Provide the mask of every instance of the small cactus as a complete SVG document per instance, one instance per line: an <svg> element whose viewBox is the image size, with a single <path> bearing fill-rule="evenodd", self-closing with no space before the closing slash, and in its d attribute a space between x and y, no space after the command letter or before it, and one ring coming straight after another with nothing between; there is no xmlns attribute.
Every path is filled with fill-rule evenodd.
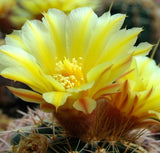
<svg viewBox="0 0 160 153"><path fill-rule="evenodd" d="M11 147L4 151L10 153L34 153L32 152L39 153L114 153L131 153L129 152L136 153L144 153L150 151L148 150L152 148L152 143L156 144L156 143L153 138L147 137L145 133L136 140L132 142L122 141L114 142L116 141L108 141L104 140L96 141L92 141L86 142L76 137L71 136L64 131L57 123L53 123L50 121L51 117L50 114L45 113L38 110L34 111L30 109L28 114L24 113L24 117L22 119L16 120L15 124L16 124L18 128L15 132L13 131L11 132L14 133L10 136L8 144L9 143ZM148 148L144 148L146 143L150 144ZM23 124L26 123L26 126ZM136 132L135 130L133 133ZM12 127L13 129L13 124Z"/></svg>
<svg viewBox="0 0 160 153"><path fill-rule="evenodd" d="M51 127L47 127L46 125L42 124L35 129L35 131L30 133L26 132L17 133L13 134L11 138L12 152L15 153L20 153L22 152L31 153L35 151L37 153L91 153L89 152L95 153L120 152L124 153L125 151L126 153L133 152L131 153L147 152L145 149L133 143L125 142L105 142L105 140L100 141L96 142L85 142L80 140L79 138L62 135L63 131L61 127L56 127L56 131L55 134L51 133L52 129Z"/></svg>

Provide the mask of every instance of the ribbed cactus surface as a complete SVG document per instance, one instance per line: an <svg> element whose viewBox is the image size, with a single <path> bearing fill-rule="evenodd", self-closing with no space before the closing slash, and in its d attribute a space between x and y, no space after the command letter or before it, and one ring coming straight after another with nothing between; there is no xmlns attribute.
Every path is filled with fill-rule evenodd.
<svg viewBox="0 0 160 153"><path fill-rule="evenodd" d="M114 153L131 153L129 152L136 153L144 152L146 151L142 149L144 148L138 147L134 143L120 142L107 142L104 140L99 141L87 142L82 141L78 138L65 135L63 129L59 127L52 128L50 123L40 124L39 126L34 128L33 131L29 131L17 132L13 134L10 142L12 146L12 152L15 153L33 153L31 152L40 153Z"/></svg>

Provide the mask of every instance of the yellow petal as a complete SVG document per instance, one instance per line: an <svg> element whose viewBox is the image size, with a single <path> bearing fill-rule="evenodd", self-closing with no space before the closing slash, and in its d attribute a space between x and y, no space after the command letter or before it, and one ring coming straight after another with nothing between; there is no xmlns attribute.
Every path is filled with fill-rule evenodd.
<svg viewBox="0 0 160 153"><path fill-rule="evenodd" d="M1 45L0 52L0 56L1 54L0 59L1 57L0 64L10 67L9 66L19 65L18 64L18 63L30 69L34 72L35 71L34 68L35 66L37 69L36 63L36 59L32 55L27 53L27 52L20 48L8 45L3 45L2 47ZM8 61L5 63L3 62Z"/></svg>
<svg viewBox="0 0 160 153"><path fill-rule="evenodd" d="M89 91L91 95L95 94L97 92L102 90L100 89L107 89L107 86L109 86L123 74L123 72L125 72L130 65L131 61L132 55L127 55L129 56L125 56L120 58L113 61L114 64L107 70L107 69L99 76L98 77L98 79L96 80L94 85L92 89ZM114 86L112 87L115 89L115 93L117 91L116 89L118 88L114 88ZM98 71L97 69L97 72L99 72L101 68L100 67ZM96 70L95 72L95 75L97 75L99 74L98 73L96 74ZM113 89L112 92L114 92ZM92 75L94 76L93 73Z"/></svg>
<svg viewBox="0 0 160 153"><path fill-rule="evenodd" d="M75 8L84 7L89 7L94 8L99 7L97 6L101 3L100 2L99 0L93 0L95 1L91 0L63 0L63 6L62 3L59 3L59 0L56 1L58 1L57 4L57 8L62 10L66 12L69 12Z"/></svg>
<svg viewBox="0 0 160 153"><path fill-rule="evenodd" d="M121 27L124 21L125 15L121 14L117 14L112 16L111 17L110 12L108 12L102 15L102 16L98 18L97 24L95 26L91 36L90 37L89 46L84 56L84 67L85 71L89 71L87 70L94 66L93 65L97 64L97 57L99 57L103 51L106 45L111 38L113 34L117 32ZM93 53L94 51L94 55Z"/></svg>
<svg viewBox="0 0 160 153"><path fill-rule="evenodd" d="M145 43L141 43L137 46L134 48L133 49L133 55L147 55L152 48L154 46L146 42Z"/></svg>
<svg viewBox="0 0 160 153"><path fill-rule="evenodd" d="M14 27L16 27L18 30L25 22L27 18L29 21L29 19L33 19L32 16L32 14L28 11L27 11L23 8L22 8L17 5L11 10L14 12L10 17L10 19Z"/></svg>
<svg viewBox="0 0 160 153"><path fill-rule="evenodd" d="M66 24L67 16L62 12L58 10L54 9L49 9L47 13L44 13L44 18L42 20L45 25L49 31L50 35L51 33L51 38L55 45L56 53L56 55L59 60L63 60L63 58L67 56L66 49L66 34L65 32L66 28Z"/></svg>
<svg viewBox="0 0 160 153"><path fill-rule="evenodd" d="M106 63L103 63L99 65L98 65L90 70L87 74L87 81L90 82L97 80L100 76L101 75L103 74L101 73L107 73L105 72L109 71L110 67L111 69L112 63L108 62L104 62Z"/></svg>
<svg viewBox="0 0 160 153"><path fill-rule="evenodd" d="M160 121L160 113L156 111L153 110L149 110L148 113L152 115L157 119Z"/></svg>
<svg viewBox="0 0 160 153"><path fill-rule="evenodd" d="M68 53L69 58L74 58L83 57L83 55L86 51L86 49L87 47L91 36L94 28L96 24L98 16L97 18L97 16L93 11L91 8L79 8L74 10L69 14L66 27L67 29L66 28L67 44Z"/></svg>
<svg viewBox="0 0 160 153"><path fill-rule="evenodd" d="M106 45L104 51L101 55L101 59L100 57L99 62L107 61L111 60L116 56L114 55L119 56L124 55L130 52L128 51L131 50L131 49L135 43L137 39L138 34L143 30L140 28L133 28L131 29L127 29L129 30L123 29L121 30L116 33L111 37L109 41ZM115 44L117 45L114 45Z"/></svg>
<svg viewBox="0 0 160 153"><path fill-rule="evenodd" d="M37 81L36 78L26 71L24 70L26 69L22 69L18 67L16 68L7 68L5 69L0 73L3 77L13 80L25 83L26 84L31 88L36 91L41 93L48 90L48 88L46 88L46 86L41 83L43 82L39 82L37 78Z"/></svg>
<svg viewBox="0 0 160 153"><path fill-rule="evenodd" d="M33 91L32 91L25 89L10 87L8 86L7 88L13 93L20 98L25 101L29 102L40 103L44 102L44 100L41 95Z"/></svg>
<svg viewBox="0 0 160 153"><path fill-rule="evenodd" d="M158 66L156 65L155 61L147 57L143 56L136 56L135 59L137 64L138 72L139 70L139 75L140 75L144 78L148 78L148 82L150 78L156 71L160 71Z"/></svg>
<svg viewBox="0 0 160 153"><path fill-rule="evenodd" d="M128 69L130 65L132 60L132 54L124 56L123 56L113 61L115 64L114 63L111 69L111 75L109 79L108 82L109 80L112 81L116 79L118 79L118 77L120 77L127 69L127 67Z"/></svg>
<svg viewBox="0 0 160 153"><path fill-rule="evenodd" d="M53 88L51 84L50 84L48 80L46 80L45 76L42 70L39 66L36 60L33 56L21 49L20 48L6 45L2 46L1 45L0 56L0 64L3 65L4 65L4 67L0 72L3 76L17 81L21 81L27 84L28 81L31 88L33 87L41 88L43 89L37 92L53 90ZM13 73L13 77L12 79L12 75ZM32 88L34 89L36 88ZM7 67L9 68L6 68Z"/></svg>
<svg viewBox="0 0 160 153"><path fill-rule="evenodd" d="M47 92L43 94L43 96L44 100L50 104L54 105L56 108L57 111L58 107L64 105L68 97L72 95L70 93L60 92Z"/></svg>
<svg viewBox="0 0 160 153"><path fill-rule="evenodd" d="M71 92L76 93L83 91L85 91L93 87L94 83L94 81L91 81L93 82L82 84L80 87L70 88L65 91L73 93Z"/></svg>
<svg viewBox="0 0 160 153"><path fill-rule="evenodd" d="M47 80L51 82L50 83L54 88L56 91L65 91L65 89L63 85L57 81L52 77L48 75L45 75L46 79L49 79Z"/></svg>
<svg viewBox="0 0 160 153"><path fill-rule="evenodd" d="M160 68L158 68L152 75L150 79L150 84L149 82L150 86L152 84L154 86L158 87L159 84L160 86L160 81L159 77L156 76L160 76ZM150 87L151 89L151 86Z"/></svg>
<svg viewBox="0 0 160 153"><path fill-rule="evenodd" d="M88 97L83 97L85 98L78 99L73 105L74 108L78 110L84 112L82 113L89 114L93 112L93 111L96 107L96 101L95 100Z"/></svg>
<svg viewBox="0 0 160 153"><path fill-rule="evenodd" d="M116 93L120 87L120 84L119 84L115 83L117 84L106 85L108 86L99 89L96 93L92 92L90 93L93 94L93 98L96 99L100 97L110 95L108 94Z"/></svg>
<svg viewBox="0 0 160 153"><path fill-rule="evenodd" d="M55 45L51 38L50 34L48 30L44 25L43 23L37 20L32 20L34 21L27 21L22 28L22 34L23 40L29 51L37 60L40 65L43 69L45 73L49 74L53 74L54 73L54 69L56 56L56 52Z"/></svg>
<svg viewBox="0 0 160 153"><path fill-rule="evenodd" d="M26 9L27 7L27 10L33 14L37 14L37 11L39 14L40 10L40 9L36 3L36 1L34 0L35 1L28 0L30 1L22 0L22 2L20 1L23 5Z"/></svg>
<svg viewBox="0 0 160 153"><path fill-rule="evenodd" d="M136 78L137 79L138 78L138 74L137 65L135 58L132 58L131 66L130 66L128 70L127 68L127 71L121 76L120 76L118 80L123 80L124 81L128 79L129 77L129 80L134 80Z"/></svg>
<svg viewBox="0 0 160 153"><path fill-rule="evenodd" d="M6 44L16 46L14 47L19 47L28 52L28 50L24 43L22 38L21 35L21 31L19 30L15 30L15 31L11 33L11 34L6 36L5 40L6 42Z"/></svg>

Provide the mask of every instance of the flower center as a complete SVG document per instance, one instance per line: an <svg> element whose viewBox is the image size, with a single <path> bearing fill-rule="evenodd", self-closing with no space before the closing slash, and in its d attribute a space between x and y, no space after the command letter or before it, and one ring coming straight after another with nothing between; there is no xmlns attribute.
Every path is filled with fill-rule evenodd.
<svg viewBox="0 0 160 153"><path fill-rule="evenodd" d="M83 82L84 84L84 79L82 71L82 61L81 63L82 58L80 58L77 60L74 58L71 60L64 58L64 60L62 61L60 61L56 63L55 74L53 75L54 79L55 79L59 82L67 89L75 87L79 87Z"/></svg>

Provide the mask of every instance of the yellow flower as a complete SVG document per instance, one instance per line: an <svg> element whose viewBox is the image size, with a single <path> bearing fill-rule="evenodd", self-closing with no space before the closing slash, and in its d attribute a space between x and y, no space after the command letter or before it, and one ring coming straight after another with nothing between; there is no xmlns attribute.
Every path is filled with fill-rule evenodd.
<svg viewBox="0 0 160 153"><path fill-rule="evenodd" d="M102 101L107 94L116 93L120 86L119 83L114 83L127 69L131 62L132 56L140 54L147 54L153 45L146 43L142 43L136 47L134 45L137 39L137 35L143 30L140 28L133 28L128 30L124 29L120 29L125 18L124 14L118 14L111 16L109 12L106 13L100 17L95 14L91 8L79 8L72 11L68 16L64 13L55 9L50 9L48 13L44 13L44 17L41 22L37 20L31 21L27 21L20 31L16 31L6 37L6 45L0 47L0 62L1 66L0 70L0 74L4 77L27 84L32 90L21 89L10 87L9 88L14 94L26 101L40 103L42 110L54 111L59 121L64 125L66 129L71 127L70 125L75 124L70 131L77 134L77 129L83 133L93 120L85 117L91 113L93 116L98 101ZM84 130L79 125L74 122L85 122ZM79 120L73 118L74 114ZM71 122L67 123L69 119Z"/></svg>
<svg viewBox="0 0 160 153"><path fill-rule="evenodd" d="M96 120L92 129L91 128L92 133L96 133L96 138L100 138L112 140L123 140L132 141L138 138L141 133L133 133L132 135L132 130L139 129L141 132L141 129L146 129L155 124L160 124L156 120L160 121L160 93L159 95L160 87L160 78L159 80L160 73L160 69L153 60L147 57L141 56L137 56L139 57L134 57L131 65L124 75L119 78L116 82L122 84L121 88L116 93L110 94L106 94L104 98L106 100L98 103L96 115L97 115L97 122ZM99 133L96 131L101 131ZM103 129L102 127L103 124Z"/></svg>
<svg viewBox="0 0 160 153"><path fill-rule="evenodd" d="M90 7L94 9L98 8L100 3L100 1L98 0L61 0L20 0L19 2L18 0L18 4L13 10L13 14L11 17L12 22L16 25L14 26L19 26L23 24L27 19L41 19L42 15L42 13L47 12L49 8L53 8L61 10L65 12L65 13L69 13L72 10L79 7Z"/></svg>
<svg viewBox="0 0 160 153"><path fill-rule="evenodd" d="M134 116L142 120L150 118L154 118L160 120L160 93L159 95L160 87L160 81L159 77L160 73L160 69L153 60L147 57L140 56L135 58L134 59L130 68L129 69L131 72L120 79L119 82L124 82L124 86L122 90L123 96L121 100L123 100L122 101L116 104L117 108L118 108L123 112L127 114L127 115ZM128 97L126 102L124 103L123 99L124 100L126 96Z"/></svg>

